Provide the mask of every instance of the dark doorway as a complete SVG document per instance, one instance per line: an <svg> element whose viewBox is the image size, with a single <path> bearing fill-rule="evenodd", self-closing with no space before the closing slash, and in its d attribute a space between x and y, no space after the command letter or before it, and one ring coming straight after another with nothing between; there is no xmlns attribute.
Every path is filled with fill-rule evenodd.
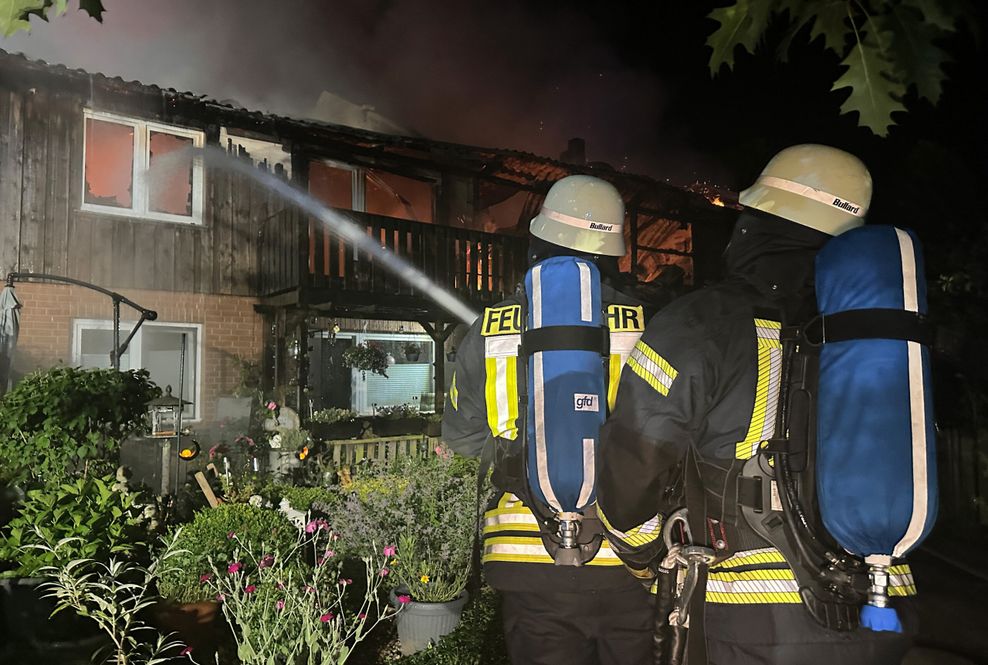
<svg viewBox="0 0 988 665"><path fill-rule="evenodd" d="M330 338L319 332L310 336L309 344L311 349L309 376L310 396L313 411L334 407L352 409L352 370L342 364L342 353L354 344L353 338Z"/></svg>

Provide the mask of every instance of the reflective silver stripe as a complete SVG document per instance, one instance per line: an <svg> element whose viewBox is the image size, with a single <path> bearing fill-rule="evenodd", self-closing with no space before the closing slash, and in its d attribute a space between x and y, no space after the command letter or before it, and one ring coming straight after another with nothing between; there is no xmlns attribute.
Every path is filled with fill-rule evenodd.
<svg viewBox="0 0 988 665"><path fill-rule="evenodd" d="M608 233L622 233L623 230L621 224L611 224L598 222L588 219L584 219L551 210L542 207L540 214L549 219L571 226L594 231Z"/></svg>
<svg viewBox="0 0 988 665"><path fill-rule="evenodd" d="M576 508L581 511L589 502L594 488L595 473L594 438L584 438L582 442L583 446L583 481Z"/></svg>
<svg viewBox="0 0 988 665"><path fill-rule="evenodd" d="M547 464L547 454L545 430L544 397L543 352L537 352L533 355L534 375L534 402L536 457L537 468L540 488L549 506L557 512L562 510L558 500L555 495L549 478Z"/></svg>
<svg viewBox="0 0 988 665"><path fill-rule="evenodd" d="M490 358L504 358L517 356L521 339L521 334L511 334L507 335L493 336L484 338L485 344L485 357Z"/></svg>
<svg viewBox="0 0 988 665"><path fill-rule="evenodd" d="M542 297L541 280L542 264L535 266L532 271L532 280L533 288L532 299L533 305L532 309L533 321L533 328L542 328ZM526 322L522 322L523 327Z"/></svg>
<svg viewBox="0 0 988 665"><path fill-rule="evenodd" d="M662 368L646 355L644 353L640 347L636 346L629 355L653 378L668 389L670 389L675 378L671 376Z"/></svg>
<svg viewBox="0 0 988 665"><path fill-rule="evenodd" d="M772 593L799 592L799 586L795 579L751 580L744 580L726 581L715 579L707 579L707 592L735 594L752 593Z"/></svg>
<svg viewBox="0 0 988 665"><path fill-rule="evenodd" d="M844 199L828 192L793 181L772 176L760 176L755 183L782 190L838 208L856 217L865 217L861 204ZM841 202L853 208L853 211L837 203Z"/></svg>
<svg viewBox="0 0 988 665"><path fill-rule="evenodd" d="M545 557L549 557L544 547L539 544L525 544L492 542L497 537L492 537L487 539L484 549L485 554L522 555ZM608 546L602 546L594 558L596 560L607 560L620 561L617 556Z"/></svg>
<svg viewBox="0 0 988 665"><path fill-rule="evenodd" d="M497 380L495 384L495 391L497 403L498 421L498 431L503 432L509 430L509 424L508 391L507 382L508 358L496 358L495 360L497 371Z"/></svg>
<svg viewBox="0 0 988 665"><path fill-rule="evenodd" d="M593 321L592 304L591 275L589 266L585 263L577 262L580 274L580 292L581 314L581 320L587 322Z"/></svg>
<svg viewBox="0 0 988 665"><path fill-rule="evenodd" d="M622 365L626 362L628 357L631 353L642 334L641 332L620 332L616 333L612 332L610 335L610 350L612 355L620 355L622 363Z"/></svg>
<svg viewBox="0 0 988 665"><path fill-rule="evenodd" d="M907 345L912 449L912 514L906 531L891 553L896 557L904 556L918 541L924 530L928 514L927 496L928 492L927 445L926 432L926 415L921 344L910 340ZM903 302L906 311L918 312L917 273L912 239L905 231L895 229L899 243L903 278Z"/></svg>

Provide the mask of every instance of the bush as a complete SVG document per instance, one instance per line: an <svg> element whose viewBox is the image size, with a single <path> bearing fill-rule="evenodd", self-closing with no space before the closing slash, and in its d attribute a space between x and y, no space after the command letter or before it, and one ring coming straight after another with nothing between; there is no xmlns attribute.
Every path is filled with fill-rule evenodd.
<svg viewBox="0 0 988 665"><path fill-rule="evenodd" d="M349 409L333 408L328 408L312 413L310 421L314 423L331 424L341 422L353 422L357 417L357 413Z"/></svg>
<svg viewBox="0 0 988 665"><path fill-rule="evenodd" d="M365 372L370 371L388 379L387 371L389 364L388 355L380 346L373 344L359 344L345 350L342 355L342 363L344 367L348 367Z"/></svg>
<svg viewBox="0 0 988 665"><path fill-rule="evenodd" d="M380 418L389 419L418 418L420 414L419 410L415 407L409 404L399 404L401 405L384 406L379 408L375 406L375 415Z"/></svg>
<svg viewBox="0 0 988 665"><path fill-rule="evenodd" d="M30 374L0 400L0 480L15 484L29 481L59 482L66 474L95 471L98 475L115 466L119 440L135 430L146 426L147 402L161 394L160 390L151 382L147 370L118 371L110 369L85 369L59 366Z"/></svg>
<svg viewBox="0 0 988 665"><path fill-rule="evenodd" d="M241 543L251 543L253 558L259 559L268 554L278 556L286 554L294 547L298 531L292 523L280 512L239 503L225 504L198 512L191 524L186 525L175 532L176 546L180 551L171 558L168 569L162 572L158 591L163 598L180 603L192 603L210 599L212 595L201 577L211 569L210 558L216 566L224 566L232 561Z"/></svg>
<svg viewBox="0 0 988 665"><path fill-rule="evenodd" d="M48 566L61 567L70 560L89 559L105 562L113 555L121 558L142 553L148 545L149 535L146 529L142 506L138 504L139 495L129 491L112 476L81 478L72 482L28 491L19 515L5 528L6 535L0 542L0 558L17 565L3 576L36 577L41 569ZM39 545L58 543L64 539L74 539L58 548L57 558L54 551L42 549Z"/></svg>

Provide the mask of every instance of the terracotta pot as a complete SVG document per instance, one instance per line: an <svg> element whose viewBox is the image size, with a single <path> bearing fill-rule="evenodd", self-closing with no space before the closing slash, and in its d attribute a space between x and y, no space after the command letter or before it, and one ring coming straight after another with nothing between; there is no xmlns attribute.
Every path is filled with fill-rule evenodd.
<svg viewBox="0 0 988 665"><path fill-rule="evenodd" d="M217 633L216 620L219 609L219 603L215 601L205 601L181 604L163 600L156 605L153 615L156 626L164 632L174 632L176 639L191 647L197 655L209 655L209 659L197 658L200 662L208 662L215 652L217 644Z"/></svg>

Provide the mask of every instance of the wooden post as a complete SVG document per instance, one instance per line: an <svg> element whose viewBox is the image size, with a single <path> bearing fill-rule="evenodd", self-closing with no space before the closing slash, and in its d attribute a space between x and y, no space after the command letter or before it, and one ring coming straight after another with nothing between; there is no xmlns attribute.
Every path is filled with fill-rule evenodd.
<svg viewBox="0 0 988 665"><path fill-rule="evenodd" d="M418 321L432 339L435 345L434 360L434 391L435 409L437 413L441 413L444 407L445 395L445 342L453 332L457 324L438 322L434 325L424 321Z"/></svg>

